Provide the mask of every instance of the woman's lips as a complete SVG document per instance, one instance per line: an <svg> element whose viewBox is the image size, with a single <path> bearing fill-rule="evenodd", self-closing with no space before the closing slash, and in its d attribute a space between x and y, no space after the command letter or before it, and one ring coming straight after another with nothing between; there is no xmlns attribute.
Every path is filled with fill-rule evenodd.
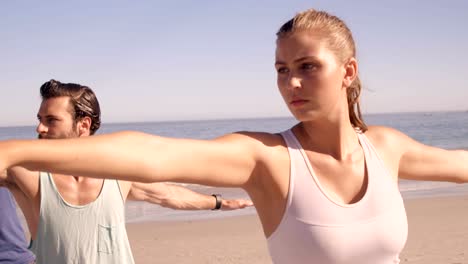
<svg viewBox="0 0 468 264"><path fill-rule="evenodd" d="M307 101L308 100L300 99L294 99L290 101L290 105L294 107L298 107L304 105Z"/></svg>

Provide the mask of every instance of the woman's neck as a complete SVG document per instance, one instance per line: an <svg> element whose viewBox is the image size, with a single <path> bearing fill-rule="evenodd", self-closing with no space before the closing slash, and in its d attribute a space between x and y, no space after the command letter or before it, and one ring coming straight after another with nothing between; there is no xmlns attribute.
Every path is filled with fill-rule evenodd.
<svg viewBox="0 0 468 264"><path fill-rule="evenodd" d="M357 134L355 129L351 124L348 117L341 120L336 121L328 120L318 120L302 122L297 125L293 128L293 132L297 135L304 149L330 155L339 160L344 160L350 158L353 153L360 149L360 146Z"/></svg>

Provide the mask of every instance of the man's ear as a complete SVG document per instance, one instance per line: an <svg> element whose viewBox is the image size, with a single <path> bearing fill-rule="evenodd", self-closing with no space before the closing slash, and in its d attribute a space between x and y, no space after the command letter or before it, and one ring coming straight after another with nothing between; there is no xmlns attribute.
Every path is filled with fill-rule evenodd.
<svg viewBox="0 0 468 264"><path fill-rule="evenodd" d="M87 136L91 135L91 127L92 121L90 117L86 116L79 120L77 125L79 136Z"/></svg>
<svg viewBox="0 0 468 264"><path fill-rule="evenodd" d="M346 88L350 87L354 80L357 78L358 74L358 67L357 60L354 58L350 58L344 65L344 72L343 83L343 87Z"/></svg>

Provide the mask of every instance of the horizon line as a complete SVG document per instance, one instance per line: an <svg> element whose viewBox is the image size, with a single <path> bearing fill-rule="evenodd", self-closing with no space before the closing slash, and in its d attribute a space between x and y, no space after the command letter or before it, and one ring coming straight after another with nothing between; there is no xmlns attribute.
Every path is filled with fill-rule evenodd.
<svg viewBox="0 0 468 264"><path fill-rule="evenodd" d="M135 121L124 121L126 120L118 121L102 122L101 124L105 125L128 124L154 123L161 123L184 122L209 121L232 120L239 120L262 119L271 119L290 118L295 119L291 114L287 116L267 116L245 117L236 117L214 118L209 118L187 119L182 118L180 119L165 119L157 120ZM434 111L407 111L385 112L375 112L363 113L363 115L377 115L400 114L406 114L429 113L447 113L458 112L462 113L464 112L468 112L468 110L438 110ZM0 128L25 127L35 126L38 124L19 124L15 125L0 125Z"/></svg>

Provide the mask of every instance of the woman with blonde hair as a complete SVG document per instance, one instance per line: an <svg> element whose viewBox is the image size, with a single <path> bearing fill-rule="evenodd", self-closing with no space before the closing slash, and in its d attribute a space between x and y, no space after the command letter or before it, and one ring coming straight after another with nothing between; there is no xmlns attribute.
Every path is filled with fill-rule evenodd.
<svg viewBox="0 0 468 264"><path fill-rule="evenodd" d="M9 141L0 143L0 161L2 167L20 165L30 169L143 182L170 181L229 187L240 187L247 191L255 205L266 237L273 263L399 263L399 255L407 239L407 221L404 207L397 183L398 179L468 182L468 151L450 151L424 145L391 128L373 126L367 127L362 119L359 105L360 85L354 40L349 29L339 18L322 11L308 10L297 15L281 27L277 34L276 62L277 84L285 103L299 123L283 133L239 132L211 140L174 139L134 132L122 132L73 140L33 141Z"/></svg>

